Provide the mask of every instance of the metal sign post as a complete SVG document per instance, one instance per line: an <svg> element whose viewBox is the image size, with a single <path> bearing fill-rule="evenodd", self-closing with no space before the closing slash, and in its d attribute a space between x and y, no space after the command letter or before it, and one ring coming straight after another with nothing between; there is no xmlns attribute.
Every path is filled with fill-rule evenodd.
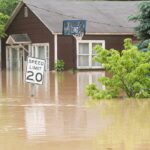
<svg viewBox="0 0 150 150"><path fill-rule="evenodd" d="M31 97L34 97L35 93L35 84L31 84L31 91L32 89L31 93Z"/></svg>
<svg viewBox="0 0 150 150"><path fill-rule="evenodd" d="M27 61L27 65L26 78L26 82L33 84L31 85L32 91L31 96L34 96L35 94L35 86L36 84L41 85L43 84L44 73L45 67L45 60L31 57L28 57Z"/></svg>

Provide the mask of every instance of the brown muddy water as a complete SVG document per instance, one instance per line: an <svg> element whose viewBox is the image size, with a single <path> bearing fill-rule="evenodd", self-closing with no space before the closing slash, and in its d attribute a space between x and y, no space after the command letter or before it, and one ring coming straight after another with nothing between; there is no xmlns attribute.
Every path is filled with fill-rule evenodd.
<svg viewBox="0 0 150 150"><path fill-rule="evenodd" d="M127 100L101 101L95 106L92 102L91 106L87 98L84 93L85 86L90 83L94 82L101 88L105 88L98 84L97 81L98 77L106 75L104 72L78 72L74 74L71 72L66 72L59 74L52 72L45 74L45 80L43 86L36 86L34 90L35 97L31 97L32 91L30 84L24 82L24 76L19 72L13 72L10 71L6 72L0 72L0 150L150 150L150 100Z"/></svg>

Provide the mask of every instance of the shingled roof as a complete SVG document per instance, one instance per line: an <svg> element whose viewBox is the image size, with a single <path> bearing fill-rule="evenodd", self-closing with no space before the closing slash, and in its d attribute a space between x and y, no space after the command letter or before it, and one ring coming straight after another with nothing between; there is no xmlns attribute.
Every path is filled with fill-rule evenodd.
<svg viewBox="0 0 150 150"><path fill-rule="evenodd" d="M133 14L137 13L137 5L140 3L137 1L85 1L60 1L40 0L25 0L23 1L32 11L45 25L52 33L62 33L63 20L82 19L87 20L87 26L86 33L89 34L133 34L133 27L135 27L135 23L134 23L130 21L129 23L128 17Z"/></svg>

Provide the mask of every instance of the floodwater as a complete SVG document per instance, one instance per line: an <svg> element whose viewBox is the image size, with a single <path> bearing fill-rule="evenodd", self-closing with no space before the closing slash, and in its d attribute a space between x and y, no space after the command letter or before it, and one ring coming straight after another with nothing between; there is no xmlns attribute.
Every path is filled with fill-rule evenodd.
<svg viewBox="0 0 150 150"><path fill-rule="evenodd" d="M6 71L8 72L0 72L0 150L150 150L150 100L125 100L101 101L96 105L87 101L90 100L85 95L85 86L90 83L95 82L99 88L105 88L97 82L98 77L105 75L105 72L78 72L74 73L70 72L59 73L51 72L45 74L44 84L40 86L36 86L32 90L32 86L24 81L24 76L19 72Z"/></svg>

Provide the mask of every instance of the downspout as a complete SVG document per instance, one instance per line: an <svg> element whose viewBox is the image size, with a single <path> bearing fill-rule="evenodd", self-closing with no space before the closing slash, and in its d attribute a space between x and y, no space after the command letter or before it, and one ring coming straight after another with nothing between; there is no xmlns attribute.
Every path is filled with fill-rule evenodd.
<svg viewBox="0 0 150 150"><path fill-rule="evenodd" d="M58 35L56 34L54 34L54 64L57 63L58 57ZM59 104L59 99L58 92L59 94L58 89L58 79L56 73L55 76L55 103L57 107ZM55 71L55 68L54 69Z"/></svg>
<svg viewBox="0 0 150 150"><path fill-rule="evenodd" d="M54 63L57 63L58 57L58 35L56 34L54 34Z"/></svg>

